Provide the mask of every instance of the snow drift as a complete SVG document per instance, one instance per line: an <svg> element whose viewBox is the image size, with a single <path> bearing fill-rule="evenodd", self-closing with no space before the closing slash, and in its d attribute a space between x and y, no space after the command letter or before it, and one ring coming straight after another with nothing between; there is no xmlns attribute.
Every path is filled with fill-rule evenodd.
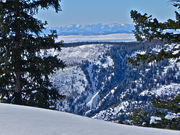
<svg viewBox="0 0 180 135"><path fill-rule="evenodd" d="M179 135L180 133L179 131L172 131L170 130L156 129L139 127L131 126L116 124L109 122L105 122L100 120L96 120L79 116L62 112L55 111L36 108L4 104L0 104L0 134L3 135Z"/></svg>

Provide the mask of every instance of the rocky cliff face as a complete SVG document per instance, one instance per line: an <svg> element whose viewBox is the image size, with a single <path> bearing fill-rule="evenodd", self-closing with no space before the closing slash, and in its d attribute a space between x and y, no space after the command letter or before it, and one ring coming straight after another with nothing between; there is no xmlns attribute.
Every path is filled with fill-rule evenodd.
<svg viewBox="0 0 180 135"><path fill-rule="evenodd" d="M110 43L108 44L98 44L84 45L73 47L64 47L60 53L60 58L66 62L67 66L64 70L57 71L56 74L52 75L52 81L54 86L58 88L61 94L66 95L65 100L58 105L59 110L70 112L95 118L107 120L124 120L130 115L134 108L141 107L145 108L150 110L151 106L150 100L154 97L167 98L171 98L180 93L180 64L177 59L164 60L158 63L154 62L146 65L144 64L136 67L131 65L127 62L127 57L136 56L134 55L138 53L153 52L159 51L162 46L157 43L146 44L130 43L121 43L114 45ZM165 45L165 49L172 49L172 47L179 47L179 45L171 45L171 48Z"/></svg>

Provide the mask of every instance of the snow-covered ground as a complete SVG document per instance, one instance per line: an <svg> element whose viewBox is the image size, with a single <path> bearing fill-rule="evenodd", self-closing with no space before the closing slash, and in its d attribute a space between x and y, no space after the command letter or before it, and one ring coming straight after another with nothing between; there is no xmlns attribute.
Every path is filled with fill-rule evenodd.
<svg viewBox="0 0 180 135"><path fill-rule="evenodd" d="M180 66L176 59L171 59L162 62L158 64L156 63L152 63L143 67L132 67L130 64L126 63L126 57L134 56L138 53L143 54L150 51L156 52L160 50L163 46L157 44L153 45L153 47L149 49L145 49L143 45L136 46L132 43L121 43L114 45L110 43L108 44L97 44L94 43L90 44L86 44L73 47L63 47L61 52L55 54L59 54L59 58L65 62L67 66L64 70L59 70L51 76L51 80L54 86L59 90L60 94L67 96L63 101L58 104L58 110L64 111L95 118L100 119L111 121L116 121L127 119L131 114L134 108L140 107L146 107L151 108L151 102L150 104L151 97L155 96L159 98L172 98L180 93L180 85L179 81L180 70ZM177 45L172 46L165 48L170 49L177 47Z"/></svg>
<svg viewBox="0 0 180 135"><path fill-rule="evenodd" d="M99 66L102 66L102 68L113 67L113 61L110 57L106 57L106 61L102 62L103 56L108 51L111 46L112 45L91 44L93 45L84 45L71 48L63 48L61 53L59 54L59 58L66 62L67 67L62 71L62 70L57 71L52 77L51 80L54 86L59 89L60 93L63 95L69 96L73 95L74 92L76 92L79 94L80 94L85 91L88 84L88 81L84 72L80 66L87 61L91 63L94 63ZM92 65L89 65L89 67L87 67L87 72L91 82L93 91L96 92L97 92L95 87L96 83L93 79L92 69ZM94 96L92 95L90 95L90 98ZM73 90L72 87L72 83L73 85Z"/></svg>
<svg viewBox="0 0 180 135"><path fill-rule="evenodd" d="M159 129L147 128L131 126L116 124L109 122L105 122L100 120L96 120L79 116L62 112L48 110L36 108L4 104L0 104L0 135L179 135L180 131L176 131Z"/></svg>
<svg viewBox="0 0 180 135"><path fill-rule="evenodd" d="M57 42L62 40L66 43L79 42L93 42L97 41L102 42L129 42L136 41L134 36L133 34L123 33L117 33L119 34L115 34L101 35L76 35L58 36L58 39L56 40Z"/></svg>

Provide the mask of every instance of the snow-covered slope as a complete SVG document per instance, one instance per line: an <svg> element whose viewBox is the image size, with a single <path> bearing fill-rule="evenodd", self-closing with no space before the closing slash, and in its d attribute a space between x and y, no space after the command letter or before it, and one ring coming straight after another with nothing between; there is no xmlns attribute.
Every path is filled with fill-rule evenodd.
<svg viewBox="0 0 180 135"><path fill-rule="evenodd" d="M3 135L179 135L180 133L179 131L175 131L158 129L146 128L116 124L113 123L96 120L75 115L62 112L48 110L28 107L4 104L0 104L0 134Z"/></svg>
<svg viewBox="0 0 180 135"><path fill-rule="evenodd" d="M180 66L176 59L165 60L158 63L145 64L138 66L134 66L130 65L127 61L127 57L133 56L137 53L142 53L150 51L158 51L162 46L157 43L151 43L151 45L147 45L135 43L99 44L83 45L79 46L69 47L62 48L62 52L60 52L60 58L66 62L67 66L63 71L61 69L52 75L52 81L54 86L58 88L60 93L66 96L65 100L59 103L59 110L65 111L78 114L100 119L114 121L125 121L131 114L134 108L138 108L138 107L151 110L151 105L150 101L155 97L166 99L175 97L176 95L180 93Z"/></svg>

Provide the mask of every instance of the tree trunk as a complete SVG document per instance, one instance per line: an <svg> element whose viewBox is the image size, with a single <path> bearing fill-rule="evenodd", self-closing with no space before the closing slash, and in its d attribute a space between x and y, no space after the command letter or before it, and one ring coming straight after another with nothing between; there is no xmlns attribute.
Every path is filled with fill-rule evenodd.
<svg viewBox="0 0 180 135"><path fill-rule="evenodd" d="M17 104L22 104L22 100L21 91L22 88L21 83L21 75L20 71L18 71L14 74L16 74L16 80L15 93L14 95L15 97L14 103Z"/></svg>
<svg viewBox="0 0 180 135"><path fill-rule="evenodd" d="M17 29L15 33L15 51L14 49L15 57L15 73L16 77L15 75L16 79L15 88L14 93L15 91L14 96L15 97L14 102L16 104L20 104L18 105L22 104L22 95L21 91L22 92L21 71L21 58L20 43L21 38L20 25L17 24ZM16 4L15 2L16 13L15 11L15 17L17 21L18 19L21 15L20 14L20 7L21 9L20 5L19 0L17 0Z"/></svg>

